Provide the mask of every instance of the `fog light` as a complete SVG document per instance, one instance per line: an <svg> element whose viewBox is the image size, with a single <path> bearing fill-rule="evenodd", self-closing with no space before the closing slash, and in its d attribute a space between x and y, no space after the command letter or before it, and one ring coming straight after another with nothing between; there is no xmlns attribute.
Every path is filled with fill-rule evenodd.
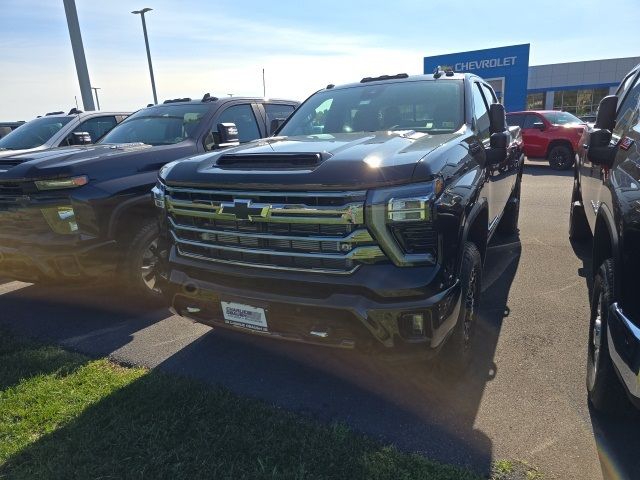
<svg viewBox="0 0 640 480"><path fill-rule="evenodd" d="M410 316L411 318L412 334L418 336L424 335L424 318L423 314L411 314Z"/></svg>
<svg viewBox="0 0 640 480"><path fill-rule="evenodd" d="M49 225L54 232L60 234L71 234L78 231L78 225L75 216L75 212L71 206L59 206L57 207L52 207L41 209L42 214Z"/></svg>
<svg viewBox="0 0 640 480"><path fill-rule="evenodd" d="M187 306L186 309L187 312L193 314L199 313L201 312L201 308L197 307Z"/></svg>

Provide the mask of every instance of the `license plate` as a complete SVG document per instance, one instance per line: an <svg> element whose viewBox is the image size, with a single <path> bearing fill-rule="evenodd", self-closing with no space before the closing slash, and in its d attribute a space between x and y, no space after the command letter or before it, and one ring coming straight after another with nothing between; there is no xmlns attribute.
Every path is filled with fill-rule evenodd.
<svg viewBox="0 0 640 480"><path fill-rule="evenodd" d="M264 332L268 331L266 316L264 309L247 305L229 302L221 302L222 309L225 323L235 326Z"/></svg>

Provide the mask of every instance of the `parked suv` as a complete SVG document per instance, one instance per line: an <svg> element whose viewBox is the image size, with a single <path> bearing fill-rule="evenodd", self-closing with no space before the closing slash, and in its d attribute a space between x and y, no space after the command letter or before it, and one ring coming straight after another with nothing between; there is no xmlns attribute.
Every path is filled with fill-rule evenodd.
<svg viewBox="0 0 640 480"><path fill-rule="evenodd" d="M202 100L178 99L140 110L115 127L95 145L60 148L0 159L4 171L0 171L0 276L34 282L98 279L118 273L130 292L153 298L158 293L155 284L157 249L157 224L150 191L155 183L158 170L166 163L188 156L226 147L226 122L236 123L241 142L269 135L267 120L270 116L287 116L298 103L294 101L234 97L218 99L207 94Z"/></svg>
<svg viewBox="0 0 640 480"><path fill-rule="evenodd" d="M358 83L336 87L329 85L306 100L273 137L167 166L161 171L154 193L166 219L162 237L170 249L165 292L176 312L200 322L283 339L340 347L388 348L432 353L445 344L447 363L459 371L471 357L486 244L498 229L511 233L517 231L522 157L519 128L507 129L505 114L490 85L475 75L438 72L433 75L408 76L404 74L363 79Z"/></svg>
<svg viewBox="0 0 640 480"><path fill-rule="evenodd" d="M55 147L76 145L95 142L130 114L126 112L106 112L100 111L82 112L74 108L66 116L62 111L49 113L42 117L37 118L23 124L0 139L0 159L4 157L50 149ZM0 171L3 167L0 162Z"/></svg>
<svg viewBox="0 0 640 480"><path fill-rule="evenodd" d="M19 121L15 122L0 122L0 138L1 138L7 135L20 126L26 122L23 121Z"/></svg>
<svg viewBox="0 0 640 480"><path fill-rule="evenodd" d="M571 208L570 237L576 241L593 238L592 258L593 278L588 356L587 385L590 402L597 409L609 412L617 412L626 395L640 408L640 300L637 277L640 264L640 64L625 77L615 96L606 97L601 101L594 129L587 131L575 171Z"/></svg>
<svg viewBox="0 0 640 480"><path fill-rule="evenodd" d="M521 127L525 154L532 158L547 158L552 169L563 170L570 169L574 162L575 152L577 152L579 142L586 125L582 120L569 113L560 111L527 111L507 113L507 124Z"/></svg>

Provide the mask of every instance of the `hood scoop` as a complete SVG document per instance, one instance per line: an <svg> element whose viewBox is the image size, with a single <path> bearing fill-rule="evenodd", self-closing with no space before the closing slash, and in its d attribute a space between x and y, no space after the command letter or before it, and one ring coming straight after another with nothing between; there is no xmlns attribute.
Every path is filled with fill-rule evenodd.
<svg viewBox="0 0 640 480"><path fill-rule="evenodd" d="M0 171L5 171L11 168L21 164L25 160L19 159L12 159L8 158L6 159L0 159Z"/></svg>
<svg viewBox="0 0 640 480"><path fill-rule="evenodd" d="M271 153L249 154L224 154L216 162L217 167L223 169L254 170L307 170L314 169L332 155L324 151L323 153Z"/></svg>

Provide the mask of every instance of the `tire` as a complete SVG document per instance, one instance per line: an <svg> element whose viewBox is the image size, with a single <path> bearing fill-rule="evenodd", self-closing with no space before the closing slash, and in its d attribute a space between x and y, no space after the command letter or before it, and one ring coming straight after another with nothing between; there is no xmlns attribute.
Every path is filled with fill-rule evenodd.
<svg viewBox="0 0 640 480"><path fill-rule="evenodd" d="M608 259L603 262L594 280L589 335L586 384L589 402L595 410L605 414L612 415L620 412L624 408L626 395L617 375L609 353L607 333L607 325L609 314L609 308L613 301L614 272L612 259Z"/></svg>
<svg viewBox="0 0 640 480"><path fill-rule="evenodd" d="M591 238L591 231L585 213L581 195L579 191L577 181L574 179L574 184L572 198L570 208L569 236L570 240L577 242L583 242Z"/></svg>
<svg viewBox="0 0 640 480"><path fill-rule="evenodd" d="M518 228L520 204L521 192L521 178L519 175L515 187L508 201L502 218L497 228L498 233L506 235L518 234Z"/></svg>
<svg viewBox="0 0 640 480"><path fill-rule="evenodd" d="M158 269L161 254L158 250L158 243L159 229L156 220L146 220L134 236L128 241L128 248L120 268L121 274L125 282L127 293L136 299L145 302L161 303L162 299L162 293L158 287L159 273Z"/></svg>
<svg viewBox="0 0 640 480"><path fill-rule="evenodd" d="M456 325L452 333L444 345L440 360L442 371L451 375L460 376L467 371L476 350L475 346L477 342L477 325L479 300L481 288L482 268L482 258L476 245L470 242L465 242L463 249L463 256L460 275L461 287L461 306Z"/></svg>
<svg viewBox="0 0 640 480"><path fill-rule="evenodd" d="M550 150L547 158L552 169L557 170L566 170L572 167L574 162L573 153L572 149L564 145L557 145Z"/></svg>

